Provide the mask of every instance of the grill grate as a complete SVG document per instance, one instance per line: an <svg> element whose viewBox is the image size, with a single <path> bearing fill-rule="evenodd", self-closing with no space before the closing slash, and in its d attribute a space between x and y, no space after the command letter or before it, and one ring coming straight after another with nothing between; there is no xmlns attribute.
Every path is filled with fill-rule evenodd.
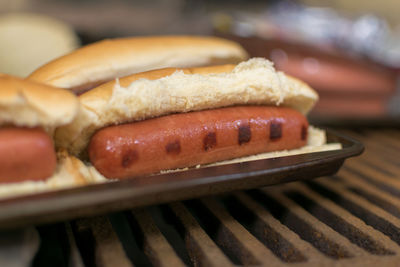
<svg viewBox="0 0 400 267"><path fill-rule="evenodd" d="M344 132L362 141L366 147L365 153L360 157L349 160L337 175L306 182L298 182L167 204L113 214L107 216L78 220L37 228L42 241L33 263L34 266L115 266L232 266L236 265L273 266L322 266L355 265L372 266L378 264L385 266L399 266L400 259L400 130L377 130L367 129L358 132L348 131Z"/></svg>

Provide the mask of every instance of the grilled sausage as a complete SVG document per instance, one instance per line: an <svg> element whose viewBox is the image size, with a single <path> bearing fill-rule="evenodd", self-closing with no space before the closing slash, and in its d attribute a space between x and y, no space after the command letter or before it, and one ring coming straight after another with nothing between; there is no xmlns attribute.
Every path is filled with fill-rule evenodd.
<svg viewBox="0 0 400 267"><path fill-rule="evenodd" d="M120 179L158 172L162 170L186 167L220 161L265 152L298 148L306 144L308 123L305 117L299 112L289 108L260 106L240 106L176 114L127 124L107 127L97 132L92 138L88 148L88 152L90 160L97 170L106 177Z"/></svg>
<svg viewBox="0 0 400 267"><path fill-rule="evenodd" d="M50 177L56 169L56 155L52 141L50 137L43 129L39 128L4 127L0 129L0 183L20 182L30 180L35 181L44 180Z"/></svg>

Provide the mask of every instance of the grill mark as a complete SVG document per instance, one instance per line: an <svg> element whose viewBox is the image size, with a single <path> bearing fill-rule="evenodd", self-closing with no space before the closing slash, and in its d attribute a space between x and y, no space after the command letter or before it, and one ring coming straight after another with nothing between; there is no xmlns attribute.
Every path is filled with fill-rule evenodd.
<svg viewBox="0 0 400 267"><path fill-rule="evenodd" d="M270 133L269 138L274 141L280 139L282 136L282 124L280 122L276 121L272 121L270 125Z"/></svg>
<svg viewBox="0 0 400 267"><path fill-rule="evenodd" d="M302 125L301 132L301 140L303 140L303 141L307 139L308 131L306 126Z"/></svg>
<svg viewBox="0 0 400 267"><path fill-rule="evenodd" d="M129 150L123 155L122 159L121 164L123 168L125 168L129 167L133 164L138 161L139 157L139 155L137 151L135 150Z"/></svg>
<svg viewBox="0 0 400 267"><path fill-rule="evenodd" d="M241 125L239 126L238 131L238 141L239 145L241 145L245 143L248 143L251 139L251 131L250 127L247 123L243 125Z"/></svg>
<svg viewBox="0 0 400 267"><path fill-rule="evenodd" d="M208 132L205 136L203 140L203 146L205 151L207 151L215 147L217 142L216 139L216 133L214 132Z"/></svg>
<svg viewBox="0 0 400 267"><path fill-rule="evenodd" d="M165 146L166 152L167 154L178 155L181 151L181 147L180 142L178 139L172 142L170 142Z"/></svg>

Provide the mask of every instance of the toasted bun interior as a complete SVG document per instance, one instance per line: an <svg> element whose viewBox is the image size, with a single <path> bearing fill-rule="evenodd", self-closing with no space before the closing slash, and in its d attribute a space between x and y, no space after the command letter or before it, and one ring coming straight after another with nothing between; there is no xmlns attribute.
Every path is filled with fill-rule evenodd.
<svg viewBox="0 0 400 267"><path fill-rule="evenodd" d="M140 37L106 40L83 47L69 54L52 61L33 72L28 78L37 81L58 87L65 88L71 88L84 86L88 84L94 84L99 81L107 81L134 73L155 69L169 67L188 67L223 64L235 64L248 58L248 56L245 50L238 44L234 42L216 37L184 36L158 36L154 37Z"/></svg>
<svg viewBox="0 0 400 267"><path fill-rule="evenodd" d="M201 68L183 69L163 69L137 74L108 83L94 89L80 96L82 107L76 119L70 124L57 130L56 135L56 145L68 149L72 154L77 155L85 148L92 134L98 129L109 125L141 120L173 113L217 108L226 106L252 104L283 106L291 107L305 114L311 109L318 97L315 91L303 83L280 72L275 71L271 62L261 58L254 58L234 66L230 65Z"/></svg>
<svg viewBox="0 0 400 267"><path fill-rule="evenodd" d="M63 89L56 88L34 82L3 74L0 74L0 125L11 124L18 126L27 126L29 127L40 126L51 129L71 122L78 112L79 104L77 97L70 92Z"/></svg>

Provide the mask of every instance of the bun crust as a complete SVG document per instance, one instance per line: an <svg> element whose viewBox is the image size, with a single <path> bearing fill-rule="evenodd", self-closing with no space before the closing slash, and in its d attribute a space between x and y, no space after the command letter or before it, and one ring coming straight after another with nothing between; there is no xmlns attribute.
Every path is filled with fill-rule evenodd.
<svg viewBox="0 0 400 267"><path fill-rule="evenodd" d="M118 124L130 121L136 121L178 112L187 112L236 105L257 104L264 105L285 106L293 108L305 114L310 110L318 98L317 93L305 84L280 72L275 71L271 62L261 58L253 58L236 66L228 65L201 68L181 69L163 69L132 75L100 86L80 96L80 100L82 107L76 119L70 124L57 130L55 137L56 145L68 149L72 154L77 155L83 151L92 135L97 129L113 124Z"/></svg>
<svg viewBox="0 0 400 267"><path fill-rule="evenodd" d="M71 122L78 112L79 104L77 97L70 92L63 89L56 88L49 86L3 74L0 74L0 125L9 124L32 127L37 126L42 126L48 129L54 129L54 128Z"/></svg>
<svg viewBox="0 0 400 267"><path fill-rule="evenodd" d="M140 37L106 40L83 47L69 54L52 61L33 72L28 78L37 81L61 88L70 88L92 83L99 81L105 81L110 80L116 77L120 77L149 70L170 67L187 67L236 63L245 60L248 56L245 50L238 43L215 37L175 36L159 36L157 37Z"/></svg>

